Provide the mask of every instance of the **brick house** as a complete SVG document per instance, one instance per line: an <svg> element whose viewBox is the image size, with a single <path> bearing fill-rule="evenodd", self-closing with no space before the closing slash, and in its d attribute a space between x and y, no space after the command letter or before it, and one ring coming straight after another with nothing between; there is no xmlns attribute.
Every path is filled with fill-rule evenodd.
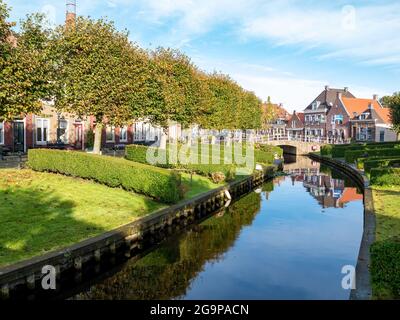
<svg viewBox="0 0 400 320"><path fill-rule="evenodd" d="M329 110L326 117L326 137L331 141L335 143L342 143L346 141L351 138L350 121L350 116L346 108L343 103L343 93L339 91L336 94L336 98Z"/></svg>
<svg viewBox="0 0 400 320"><path fill-rule="evenodd" d="M356 98L349 92L348 88L340 89L333 89L326 86L324 91L322 91L304 111L305 117L305 138L321 139L327 137L327 115L337 99L339 93L344 97L351 98Z"/></svg>
<svg viewBox="0 0 400 320"><path fill-rule="evenodd" d="M353 140L361 142L384 142L397 141L397 136L396 132L392 130L392 124L390 118L390 110L382 106L378 100L378 98L375 94L372 99L341 98L341 102L347 111L349 118L349 131L351 132L351 136Z"/></svg>
<svg viewBox="0 0 400 320"><path fill-rule="evenodd" d="M289 138L298 139L302 139L304 136L305 118L305 114L303 113L296 113L296 111L295 110L290 118L289 118L286 130Z"/></svg>

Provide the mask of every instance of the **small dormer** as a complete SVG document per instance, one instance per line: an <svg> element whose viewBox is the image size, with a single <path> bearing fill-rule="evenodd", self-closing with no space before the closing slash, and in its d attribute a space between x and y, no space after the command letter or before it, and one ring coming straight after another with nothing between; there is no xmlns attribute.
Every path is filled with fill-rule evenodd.
<svg viewBox="0 0 400 320"><path fill-rule="evenodd" d="M312 110L317 110L320 105L320 101L316 101L312 103Z"/></svg>

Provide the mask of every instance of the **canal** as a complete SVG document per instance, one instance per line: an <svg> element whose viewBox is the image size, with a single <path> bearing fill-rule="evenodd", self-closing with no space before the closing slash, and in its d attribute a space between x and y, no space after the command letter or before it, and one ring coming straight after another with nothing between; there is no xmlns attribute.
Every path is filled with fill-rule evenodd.
<svg viewBox="0 0 400 320"><path fill-rule="evenodd" d="M354 183L345 176L305 157L297 157L285 165L286 176L276 178L230 206L199 224L190 226L186 230L164 242L140 259L126 262L119 271L75 295L71 299L349 299L350 291L342 288L342 268L347 265L356 265L363 229L363 196Z"/></svg>

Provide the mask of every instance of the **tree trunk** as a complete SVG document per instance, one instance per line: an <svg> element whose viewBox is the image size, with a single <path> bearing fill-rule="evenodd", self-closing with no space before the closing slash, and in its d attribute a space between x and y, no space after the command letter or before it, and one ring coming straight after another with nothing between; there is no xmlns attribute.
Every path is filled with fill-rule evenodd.
<svg viewBox="0 0 400 320"><path fill-rule="evenodd" d="M95 129L94 145L93 152L95 154L100 154L102 141L102 137L103 123L99 122L97 122Z"/></svg>

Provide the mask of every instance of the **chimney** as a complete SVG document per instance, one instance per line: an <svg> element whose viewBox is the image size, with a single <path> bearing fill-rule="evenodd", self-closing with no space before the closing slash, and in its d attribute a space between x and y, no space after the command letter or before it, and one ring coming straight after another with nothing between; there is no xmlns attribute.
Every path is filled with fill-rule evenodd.
<svg viewBox="0 0 400 320"><path fill-rule="evenodd" d="M373 104L374 103L370 102L368 108L369 110L373 110L374 109Z"/></svg>
<svg viewBox="0 0 400 320"><path fill-rule="evenodd" d="M348 87L344 87L344 92L348 92L349 88Z"/></svg>
<svg viewBox="0 0 400 320"><path fill-rule="evenodd" d="M66 17L65 26L68 28L73 28L75 27L76 19L76 0L66 0Z"/></svg>
<svg viewBox="0 0 400 320"><path fill-rule="evenodd" d="M337 92L337 99L341 99L342 97L342 92Z"/></svg>
<svg viewBox="0 0 400 320"><path fill-rule="evenodd" d="M329 89L329 85L326 85L325 87L325 91L329 91L330 87Z"/></svg>
<svg viewBox="0 0 400 320"><path fill-rule="evenodd" d="M373 96L373 100L377 101L379 97L377 96L379 95L375 94Z"/></svg>

